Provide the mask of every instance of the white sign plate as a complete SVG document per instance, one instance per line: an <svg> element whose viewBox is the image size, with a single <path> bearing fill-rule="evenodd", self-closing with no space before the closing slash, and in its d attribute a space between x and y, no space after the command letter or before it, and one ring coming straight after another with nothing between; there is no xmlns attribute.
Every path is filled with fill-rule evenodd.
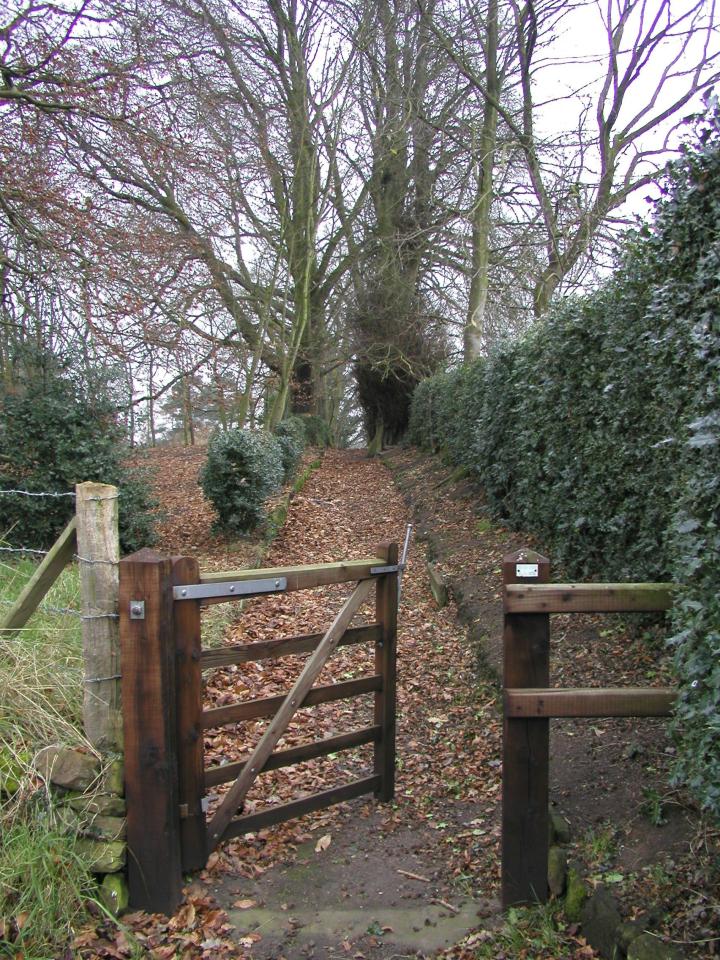
<svg viewBox="0 0 720 960"><path fill-rule="evenodd" d="M516 576L523 578L537 578L539 574L538 564L526 563L518 563L516 566Z"/></svg>

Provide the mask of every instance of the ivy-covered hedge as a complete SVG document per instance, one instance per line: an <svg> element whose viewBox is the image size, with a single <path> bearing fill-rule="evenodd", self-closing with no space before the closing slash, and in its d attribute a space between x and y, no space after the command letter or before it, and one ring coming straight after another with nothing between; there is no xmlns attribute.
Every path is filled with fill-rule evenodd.
<svg viewBox="0 0 720 960"><path fill-rule="evenodd" d="M275 435L243 429L216 432L209 441L207 459L200 475L202 489L215 508L217 515L215 527L219 532L234 535L250 532L267 520L265 501L294 475L304 448L304 428L299 418L289 418L278 425Z"/></svg>
<svg viewBox="0 0 720 960"><path fill-rule="evenodd" d="M481 485L493 513L512 526L536 533L571 577L610 580L674 580L688 585L675 614L676 665L682 688L675 728L682 750L677 773L711 810L720 815L720 360L720 118L716 103L699 127L699 141L670 171L666 197L658 206L653 224L628 237L617 273L593 295L566 301L520 341L506 345L492 357L421 383L414 394L409 437L413 443L444 452L451 462L467 467Z"/></svg>

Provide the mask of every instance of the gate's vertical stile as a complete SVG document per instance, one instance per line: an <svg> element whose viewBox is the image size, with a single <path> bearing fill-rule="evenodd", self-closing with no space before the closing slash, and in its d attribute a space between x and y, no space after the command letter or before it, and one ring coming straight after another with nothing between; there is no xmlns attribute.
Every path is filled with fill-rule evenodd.
<svg viewBox="0 0 720 960"><path fill-rule="evenodd" d="M121 561L119 565L119 602L127 812L128 872L131 906L153 912L172 913L181 900L182 873L177 779L175 657L171 560L145 549Z"/></svg>
<svg viewBox="0 0 720 960"><path fill-rule="evenodd" d="M184 871L202 869L207 861L206 821L203 807L204 785L204 753L202 719L202 688L200 604L198 600L184 600L174 603L174 625L176 653L177 726L180 827L182 851L182 867ZM175 556L172 560L172 585L194 584L200 582L199 564L195 558Z"/></svg>
<svg viewBox="0 0 720 960"><path fill-rule="evenodd" d="M549 723L547 719L518 719L505 716L503 744L502 877L502 908L521 903L544 902L547 897L548 837ZM504 618L504 657L503 688L546 688L549 684L549 615L545 613L509 613L506 606ZM549 582L550 560L529 550L522 550L503 558L503 584Z"/></svg>
<svg viewBox="0 0 720 960"><path fill-rule="evenodd" d="M382 727L381 738L375 745L374 762L374 773L382 777L382 783L375 795L382 801L393 800L395 787L396 676L396 654L399 575L397 571L381 575L378 579L376 601L376 618L382 629L381 639L376 643L375 658L375 672L383 677L382 690L375 694L374 722ZM377 556L382 558L387 565L398 565L398 543L384 542L377 547Z"/></svg>

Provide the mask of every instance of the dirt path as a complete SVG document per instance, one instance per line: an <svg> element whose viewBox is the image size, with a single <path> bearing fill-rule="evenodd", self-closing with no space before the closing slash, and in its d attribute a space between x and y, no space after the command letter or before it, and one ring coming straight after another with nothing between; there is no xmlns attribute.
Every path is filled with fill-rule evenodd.
<svg viewBox="0 0 720 960"><path fill-rule="evenodd" d="M503 553L532 544L487 520L476 490L452 481L443 465L414 451L395 450L380 461L368 461L362 452L327 451L321 467L291 504L288 521L262 564L285 565L371 556L380 540L402 540L407 521L414 518L417 529L404 579L398 642L397 797L392 805L361 799L223 844L188 889L187 905L169 925L177 941L197 944L201 957L242 956L260 959L434 957L474 929L498 925L500 770L501 731L498 684L491 671L500 667L501 605L500 564ZM686 849L690 830L684 808L665 805L661 830L643 817L641 784L664 791L667 742L658 723L624 721L553 724L550 795L570 818L577 838L586 836L612 845L612 853L593 867L599 880L610 870L636 870L638 897L656 896L655 886L644 884L642 871L664 853ZM567 686L663 684L663 665L640 640L598 618L554 618L552 631L554 683ZM346 585L253 600L243 607L220 605L204 613L203 644L257 640L323 630L350 591ZM207 534L209 511L197 496L188 528L183 517L189 486L203 456L198 450L187 464L179 452L169 453L164 476L184 476L184 484L168 484L170 509L163 531L163 550L200 554L202 566L227 569L248 564L254 548L247 543L228 544ZM246 813L335 786L372 772L372 748L362 748L261 775L245 803ZM206 701L211 706L284 693L302 668L301 656L218 671L207 676ZM280 744L286 748L370 724L371 696L301 711ZM223 727L206 735L206 766L230 762L248 754L266 726L264 721ZM318 682L322 684L373 673L370 649L340 648ZM429 554L450 585L451 604L439 611L430 593L425 561ZM447 954L464 958L474 953L460 949Z"/></svg>
<svg viewBox="0 0 720 960"><path fill-rule="evenodd" d="M388 805L362 799L222 845L200 881L230 915L240 946L259 960L307 957L388 957L433 953L458 941L462 935L495 913L499 743L500 730L495 693L477 679L473 654L456 622L453 606L438 611L427 586L422 545L414 544L404 579L398 642L398 764L396 802ZM357 453L328 451L322 466L291 504L288 520L265 562L270 565L318 562L373 555L375 544L388 539L401 540L410 515L386 467ZM230 642L319 630L328 624L348 590L343 586L252 601L226 635ZM368 747L263 775L245 805L248 811L345 782L371 771L372 749ZM217 672L208 680L207 695L211 704L271 695L286 690L302 666L300 657ZM283 740L285 747L371 723L371 697L305 710ZM206 739L207 763L229 762L251 749L265 726L263 721L222 728ZM352 647L339 650L319 682L332 682L370 672L370 651Z"/></svg>

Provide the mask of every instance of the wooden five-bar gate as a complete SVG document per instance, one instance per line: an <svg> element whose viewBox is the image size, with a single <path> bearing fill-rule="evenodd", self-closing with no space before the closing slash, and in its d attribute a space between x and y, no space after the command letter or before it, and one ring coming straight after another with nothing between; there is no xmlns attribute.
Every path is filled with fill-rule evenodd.
<svg viewBox="0 0 720 960"><path fill-rule="evenodd" d="M386 802L394 795L395 739L396 641L399 564L397 543L383 543L374 558L318 565L203 574L194 558L164 557L146 549L121 561L119 594L129 879L132 906L170 914L181 900L182 873L203 868L212 849L221 841L369 793ZM357 584L325 633L288 637L202 650L200 608L206 604L345 582ZM243 814L243 802L255 779L264 772L369 743L375 744L372 774L290 802ZM311 654L288 694L204 710L202 700L202 670L300 653ZM275 750L297 709L365 694L374 695L374 719L370 726L288 749ZM272 718L256 747L238 762L206 768L203 745L204 730L262 717ZM360 643L374 645L374 673L362 678L321 686L312 686L337 646ZM375 589L375 622L349 629L350 621ZM207 790L232 780L232 785L209 819L207 815Z"/></svg>

